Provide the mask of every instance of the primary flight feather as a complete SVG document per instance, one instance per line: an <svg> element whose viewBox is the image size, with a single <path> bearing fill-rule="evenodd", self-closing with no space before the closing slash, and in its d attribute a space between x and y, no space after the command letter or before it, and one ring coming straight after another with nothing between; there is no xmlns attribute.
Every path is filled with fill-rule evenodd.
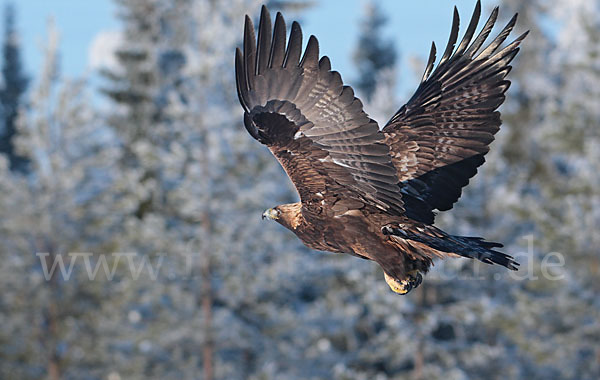
<svg viewBox="0 0 600 380"><path fill-rule="evenodd" d="M481 238L450 235L433 226L435 210L448 211L461 195L461 191L480 166L501 123L498 108L510 83L505 77L526 33L500 48L516 23L516 14L496 38L484 45L499 14L495 7L480 33L474 38L481 11L479 0L464 36L457 47L459 16L455 7L450 39L442 56L434 70L436 49L433 43L422 81L412 97L381 130L376 122L368 117L351 87L343 85L340 74L333 70L327 56L319 57L318 39L311 35L303 54L301 28L297 22L292 23L288 42L284 17L278 12L273 23L266 7L262 7L257 38L251 19L246 15L244 31L243 50L236 49L235 62L237 92L244 111L244 125L251 136L267 146L280 163L296 187L301 202L277 206L267 210L262 216L275 220L296 234L304 244L313 249L350 254L377 262L382 267L385 280L394 292L404 294L420 284L435 257L473 257L490 264L499 264L514 270L518 264L509 256L496 250L502 244L485 241Z"/></svg>

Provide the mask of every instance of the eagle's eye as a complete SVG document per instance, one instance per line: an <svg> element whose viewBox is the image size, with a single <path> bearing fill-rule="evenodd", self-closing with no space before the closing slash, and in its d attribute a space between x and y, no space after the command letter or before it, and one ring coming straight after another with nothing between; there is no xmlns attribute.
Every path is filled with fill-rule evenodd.
<svg viewBox="0 0 600 380"><path fill-rule="evenodd" d="M265 218L272 220L277 220L280 216L281 215L281 211L275 208L271 208L267 210L262 214L262 219L266 219Z"/></svg>

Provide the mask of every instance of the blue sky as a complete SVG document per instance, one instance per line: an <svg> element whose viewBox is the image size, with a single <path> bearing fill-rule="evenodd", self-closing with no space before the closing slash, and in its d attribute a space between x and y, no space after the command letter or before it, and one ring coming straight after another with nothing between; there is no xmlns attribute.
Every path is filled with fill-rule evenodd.
<svg viewBox="0 0 600 380"><path fill-rule="evenodd" d="M17 22L24 51L24 59L28 73L33 76L39 71L42 56L41 47L45 39L47 21L50 16L54 17L61 36L61 72L67 77L78 77L89 73L88 57L90 45L99 32L118 30L120 25L115 16L116 8L111 0L20 0L15 2L17 6ZM419 1L381 0L379 5L390 18L384 34L393 39L400 54L400 92L404 94L415 87L416 77L410 67L408 58L413 55L425 59L428 53L431 41L435 40L439 50L444 48L450 29L453 6L457 4L461 17L461 27L466 26L476 0L423 0ZM333 68L341 72L346 82L351 82L355 75L351 58L357 38L358 24L364 8L365 0L321 0L316 6L302 16L302 26L306 35L313 34L319 38L322 54L327 55L331 58ZM489 10L500 1L483 0L483 18L487 18Z"/></svg>
<svg viewBox="0 0 600 380"><path fill-rule="evenodd" d="M89 47L95 36L103 30L113 30L119 28L118 20L114 17L115 9L112 1L108 0L19 0L13 2L17 8L17 23L21 38L24 54L24 60L28 73L33 76L38 72L42 63L42 47L46 37L47 23L49 18L53 17L59 30L61 41L61 72L68 77L76 77L85 74L87 68L88 54Z"/></svg>

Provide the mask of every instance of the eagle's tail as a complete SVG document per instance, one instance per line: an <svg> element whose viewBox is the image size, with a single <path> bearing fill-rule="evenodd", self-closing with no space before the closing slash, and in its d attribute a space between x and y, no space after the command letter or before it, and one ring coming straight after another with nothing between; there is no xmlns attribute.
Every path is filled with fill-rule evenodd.
<svg viewBox="0 0 600 380"><path fill-rule="evenodd" d="M515 261L513 257L494 249L504 247L499 243L486 241L480 237L473 237L450 235L432 226L430 226L422 232L418 232L387 226L382 229L384 234L397 236L407 240L417 241L426 245L435 250L447 253L451 253L468 258L477 259L485 263L501 265L512 270L517 270L519 263Z"/></svg>
<svg viewBox="0 0 600 380"><path fill-rule="evenodd" d="M477 259L485 263L501 265L512 270L517 270L519 263L515 261L513 257L502 252L496 250L493 248L500 248L504 246L499 243L486 241L480 237L468 237L464 236L448 235L447 239L453 249L452 252L464 257L473 258Z"/></svg>

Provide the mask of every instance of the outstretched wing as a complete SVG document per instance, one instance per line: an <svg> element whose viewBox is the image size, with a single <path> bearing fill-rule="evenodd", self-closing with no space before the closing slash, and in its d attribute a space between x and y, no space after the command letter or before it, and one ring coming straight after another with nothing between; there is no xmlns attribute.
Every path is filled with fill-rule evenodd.
<svg viewBox="0 0 600 380"><path fill-rule="evenodd" d="M319 58L318 43L315 37L311 36L301 60L302 34L299 23L293 22L286 51L285 23L281 13L277 14L272 32L269 11L263 6L260 20L257 43L254 35L254 28L250 18L246 16L243 47L244 53L237 49L235 62L237 89L240 102L245 110L244 121L247 130L255 138L267 146L279 161L293 182L305 207L316 204L334 207L337 214L369 204L390 213L399 214L404 212L395 168L392 164L388 146L383 142L384 136L380 134L377 123L369 118L362 109L362 104L354 95L352 88L343 85L339 72L332 71L328 57Z"/></svg>
<svg viewBox="0 0 600 380"><path fill-rule="evenodd" d="M390 147L401 186L417 191L419 195L431 208L442 211L450 209L460 196L462 189L477 172L501 123L500 114L496 110L505 100L504 94L511 83L505 79L511 68L510 63L519 50L519 45L527 33L522 35L502 49L498 49L514 27L517 15L513 17L499 35L482 50L480 49L490 33L498 15L497 6L478 36L472 41L480 16L481 6L478 1L465 35L455 50L455 44L458 36L459 16L455 7L451 33L447 46L437 67L433 72L436 50L433 43L422 81L414 95L391 119L384 128L385 141Z"/></svg>

